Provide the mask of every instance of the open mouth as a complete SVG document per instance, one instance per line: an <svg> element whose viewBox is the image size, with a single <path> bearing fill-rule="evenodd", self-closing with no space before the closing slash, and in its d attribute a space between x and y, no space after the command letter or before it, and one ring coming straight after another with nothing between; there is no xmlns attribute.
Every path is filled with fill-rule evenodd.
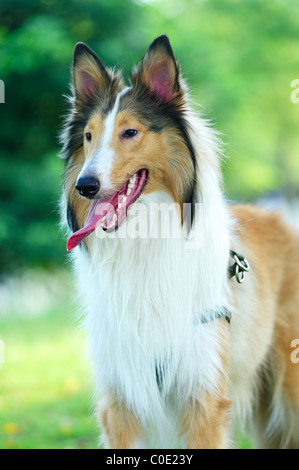
<svg viewBox="0 0 299 470"><path fill-rule="evenodd" d="M96 199L92 201L84 227L71 235L67 243L67 250L70 251L78 245L89 235L94 231L99 224L100 224L104 231L110 232L115 231L126 218L128 209L140 196L144 188L148 178L148 170L144 168L134 173L127 182L123 185L121 189L117 191L110 196L104 199Z"/></svg>

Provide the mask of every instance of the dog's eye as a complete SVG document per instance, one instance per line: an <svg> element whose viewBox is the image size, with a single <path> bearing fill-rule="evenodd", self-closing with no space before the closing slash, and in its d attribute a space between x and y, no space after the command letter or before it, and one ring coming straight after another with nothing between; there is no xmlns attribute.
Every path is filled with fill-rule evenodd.
<svg viewBox="0 0 299 470"><path fill-rule="evenodd" d="M86 132L85 136L87 141L91 141L91 139L92 137L90 132Z"/></svg>
<svg viewBox="0 0 299 470"><path fill-rule="evenodd" d="M131 138L135 136L136 136L137 132L137 130L135 129L128 129L124 132L123 137L126 138Z"/></svg>

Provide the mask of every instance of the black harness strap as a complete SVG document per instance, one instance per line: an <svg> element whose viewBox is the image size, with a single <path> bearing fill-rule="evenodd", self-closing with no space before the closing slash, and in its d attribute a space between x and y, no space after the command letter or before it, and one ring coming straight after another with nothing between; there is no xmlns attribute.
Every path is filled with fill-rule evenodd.
<svg viewBox="0 0 299 470"><path fill-rule="evenodd" d="M201 324L210 323L208 322L223 318L224 319L230 324L231 320L231 314L227 308L223 307L221 311L221 313L217 311L213 319L208 319L202 318L200 321Z"/></svg>

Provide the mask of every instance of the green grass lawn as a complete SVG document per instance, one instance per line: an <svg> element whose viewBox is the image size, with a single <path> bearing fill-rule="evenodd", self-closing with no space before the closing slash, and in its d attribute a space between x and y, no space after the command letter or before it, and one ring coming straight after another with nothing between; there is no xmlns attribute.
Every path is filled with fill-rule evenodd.
<svg viewBox="0 0 299 470"><path fill-rule="evenodd" d="M90 368L84 359L85 349L85 338L75 322L75 316L69 299L65 299L65 305L60 304L35 316L24 316L13 313L9 315L0 316L0 338L4 343L4 363L0 364L0 448L54 448L96 448L98 444L98 431L91 406L92 400L92 390Z"/></svg>
<svg viewBox="0 0 299 470"><path fill-rule="evenodd" d="M47 275L42 274L34 277L33 281L35 286L40 284L40 291L45 291L43 296L39 296L37 289L33 304L26 299L26 285L30 294L30 286L25 279L18 291L19 304L12 297L4 314L0 312L0 339L4 348L4 362L0 364L0 448L33 449L98 448L99 430L93 414L92 403L92 377L90 364L85 360L86 338L76 322L75 309L70 300L72 289L70 278L62 274L54 275L59 281L55 284L47 281ZM240 447L251 448L250 440L239 437Z"/></svg>

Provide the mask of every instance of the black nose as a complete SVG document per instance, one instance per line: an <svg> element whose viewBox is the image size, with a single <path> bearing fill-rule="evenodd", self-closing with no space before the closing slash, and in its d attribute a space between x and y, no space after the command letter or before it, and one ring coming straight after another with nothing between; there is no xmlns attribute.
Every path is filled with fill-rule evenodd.
<svg viewBox="0 0 299 470"><path fill-rule="evenodd" d="M87 176L83 177L80 177L77 181L75 185L76 189L78 190L79 194L83 196L91 199L96 195L100 188L100 182L98 178L94 176Z"/></svg>

